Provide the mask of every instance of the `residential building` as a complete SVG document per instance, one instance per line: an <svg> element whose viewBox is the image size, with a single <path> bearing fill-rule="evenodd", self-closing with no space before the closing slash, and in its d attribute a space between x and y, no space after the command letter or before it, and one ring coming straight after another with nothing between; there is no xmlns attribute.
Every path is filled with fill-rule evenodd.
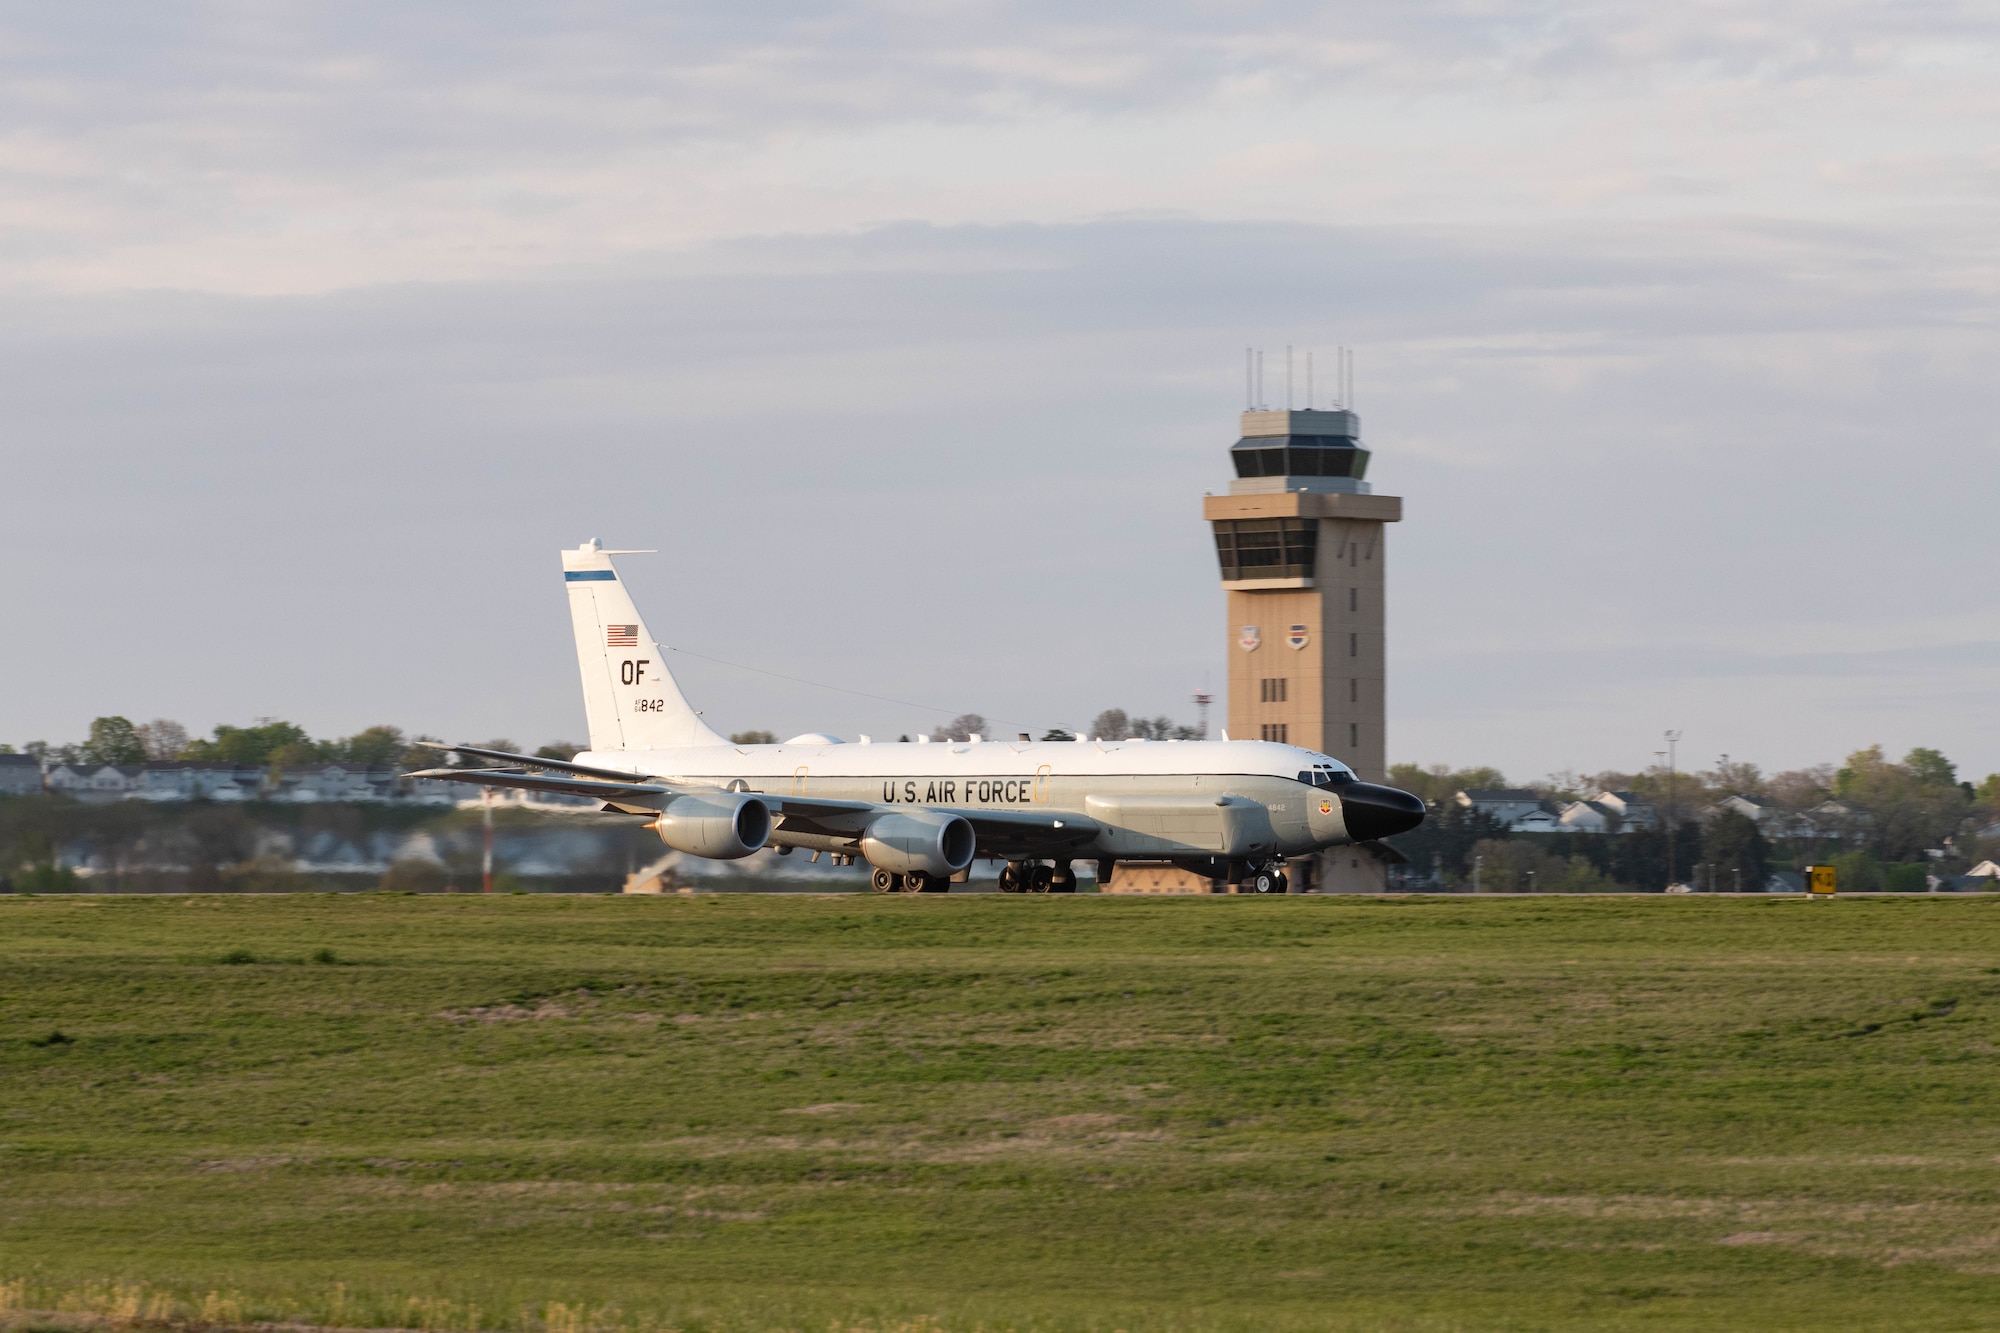
<svg viewBox="0 0 2000 1333"><path fill-rule="evenodd" d="M44 787L40 763L32 754L0 754L0 795L22 795L39 793Z"/></svg>
<svg viewBox="0 0 2000 1333"><path fill-rule="evenodd" d="M47 775L44 784L47 790L68 795L81 801L96 803L117 801L139 788L141 769L137 766L78 764L57 764Z"/></svg>
<svg viewBox="0 0 2000 1333"><path fill-rule="evenodd" d="M202 799L223 802L238 802L253 798L260 792L265 775L263 770L224 762L196 761L154 761L142 766L138 788L128 794L128 799L168 802Z"/></svg>
<svg viewBox="0 0 2000 1333"><path fill-rule="evenodd" d="M1557 810L1550 803L1544 803L1537 808L1521 815L1507 826L1510 833L1560 833L1575 831L1565 827Z"/></svg>
<svg viewBox="0 0 2000 1333"><path fill-rule="evenodd" d="M1732 793L1715 802L1705 813L1712 816L1726 812L1736 813L1752 821L1765 838L1773 840L1815 837L1819 831L1809 819L1766 798Z"/></svg>
<svg viewBox="0 0 2000 1333"><path fill-rule="evenodd" d="M1829 799L1803 813L1804 826L1811 830L1810 836L1830 838L1843 841L1862 838L1873 817L1864 807L1838 799Z"/></svg>
<svg viewBox="0 0 2000 1333"><path fill-rule="evenodd" d="M1620 822L1619 831L1628 832L1643 828L1658 827L1659 821L1655 807L1643 797L1631 791L1606 791L1598 793L1588 800L1617 815Z"/></svg>
<svg viewBox="0 0 2000 1333"><path fill-rule="evenodd" d="M1456 795L1457 803L1511 827L1519 819L1543 810L1545 803L1534 791L1523 789L1479 789L1459 791Z"/></svg>
<svg viewBox="0 0 2000 1333"><path fill-rule="evenodd" d="M516 788L492 788L491 803L494 807L509 807L570 812L582 810L597 811L603 803L596 798L556 793L539 792ZM476 789L470 797L464 795L465 785L440 783L434 780L422 780L424 786L453 786L459 789L454 795L456 805L462 808L483 808L488 802L484 789Z"/></svg>
<svg viewBox="0 0 2000 1333"><path fill-rule="evenodd" d="M464 798L464 785L457 782L432 779L405 779L399 784L397 799L420 805L447 807L457 806Z"/></svg>
<svg viewBox="0 0 2000 1333"><path fill-rule="evenodd" d="M1621 815L1611 807L1594 799L1587 799L1561 806L1559 816L1561 831L1568 832L1604 834L1625 831Z"/></svg>
<svg viewBox="0 0 2000 1333"><path fill-rule="evenodd" d="M379 802L393 797L397 773L389 767L376 768L339 762L326 762L284 772L279 778L271 799L302 803L339 802Z"/></svg>

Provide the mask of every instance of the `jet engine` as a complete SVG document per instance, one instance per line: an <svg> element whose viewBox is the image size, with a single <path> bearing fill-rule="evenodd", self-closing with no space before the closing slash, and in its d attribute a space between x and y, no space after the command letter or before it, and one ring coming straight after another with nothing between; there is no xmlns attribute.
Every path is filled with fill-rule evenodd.
<svg viewBox="0 0 2000 1333"><path fill-rule="evenodd" d="M669 802L651 826L667 846L685 853L710 859L739 859L764 847L772 831L772 817L768 806L755 795L735 792L721 792L713 794L686 795Z"/></svg>
<svg viewBox="0 0 2000 1333"><path fill-rule="evenodd" d="M901 874L920 872L939 877L952 876L970 864L976 850L976 834L970 823L963 817L932 812L909 813L893 812L878 816L868 825L860 842L861 853L872 866Z"/></svg>

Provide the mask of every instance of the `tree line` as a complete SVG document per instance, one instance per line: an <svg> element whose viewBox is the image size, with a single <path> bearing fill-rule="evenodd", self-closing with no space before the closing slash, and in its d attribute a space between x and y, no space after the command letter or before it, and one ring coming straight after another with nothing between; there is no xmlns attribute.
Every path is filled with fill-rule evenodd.
<svg viewBox="0 0 2000 1333"><path fill-rule="evenodd" d="M32 755L43 765L130 766L169 761L221 762L279 773L331 762L392 769L402 772L445 766L449 761L443 752L417 743L439 739L425 735L409 736L391 724L372 726L346 737L313 739L304 728L287 721L266 718L249 726L217 725L209 737L192 737L183 725L163 718L137 725L122 715L94 718L85 741L57 746L39 740L21 746L19 752ZM586 747L557 740L538 748L536 756L567 760ZM511 739L498 738L481 743L487 748L521 752ZM17 753L13 745L0 744L0 753Z"/></svg>
<svg viewBox="0 0 2000 1333"><path fill-rule="evenodd" d="M1557 773L1524 788L1554 803L1586 799L1604 791L1630 791L1656 810L1657 826L1615 834L1511 834L1501 821L1456 802L1457 792L1510 787L1499 769L1398 764L1390 769L1389 782L1423 797L1432 811L1424 826L1393 840L1420 872L1433 872L1450 887L1468 887L1476 876L1483 891L1663 889L1671 877L1721 891L1762 889L1773 870L1801 870L1808 864L1833 864L1845 889L1922 891L1932 875L1957 874L1984 860L1999 858L2000 774L1976 783L1959 778L1954 764L1938 750L1919 747L1895 761L1874 745L1853 753L1839 766L1827 764L1766 775L1756 764L1724 758L1705 770L1677 771L1660 764L1639 772ZM1730 795L1751 797L1773 811L1782 836L1773 839L1749 816L1716 806Z"/></svg>

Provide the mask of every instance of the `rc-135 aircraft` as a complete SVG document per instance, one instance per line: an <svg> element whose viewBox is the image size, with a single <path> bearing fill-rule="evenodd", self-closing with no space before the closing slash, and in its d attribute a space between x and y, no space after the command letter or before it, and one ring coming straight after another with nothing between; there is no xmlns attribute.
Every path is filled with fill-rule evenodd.
<svg viewBox="0 0 2000 1333"><path fill-rule="evenodd" d="M429 770L414 776L597 798L609 810L645 817L668 847L704 858L739 859L767 846L829 853L843 865L866 859L877 892L944 892L978 855L1005 860L999 883L1005 892L1075 892L1074 859L1096 859L1102 883L1118 859L1167 861L1257 893L1285 893L1284 858L1393 835L1419 825L1425 806L1409 792L1362 782L1339 760L1297 746L1254 741L1166 742L1107 737L1041 743L985 739L883 743L808 733L779 744L736 745L709 729L682 695L611 561L615 554L594 540L561 554L583 687L591 748L569 763L464 745L436 747L503 767Z"/></svg>

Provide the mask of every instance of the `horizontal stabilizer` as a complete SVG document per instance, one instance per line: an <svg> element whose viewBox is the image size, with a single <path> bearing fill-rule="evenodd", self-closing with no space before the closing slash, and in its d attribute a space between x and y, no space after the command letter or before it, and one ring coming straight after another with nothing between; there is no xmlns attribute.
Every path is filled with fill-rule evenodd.
<svg viewBox="0 0 2000 1333"><path fill-rule="evenodd" d="M413 779L453 781L487 787L504 787L593 798L617 804L633 804L657 810L666 800L685 793L686 789L645 783L602 781L574 775L523 772L516 769L436 769L416 772L406 775Z"/></svg>
<svg viewBox="0 0 2000 1333"><path fill-rule="evenodd" d="M524 755L479 747L428 741L415 741L415 745L534 770L542 770L600 778L612 781L631 781L635 775L629 772L587 766L535 756Z"/></svg>

